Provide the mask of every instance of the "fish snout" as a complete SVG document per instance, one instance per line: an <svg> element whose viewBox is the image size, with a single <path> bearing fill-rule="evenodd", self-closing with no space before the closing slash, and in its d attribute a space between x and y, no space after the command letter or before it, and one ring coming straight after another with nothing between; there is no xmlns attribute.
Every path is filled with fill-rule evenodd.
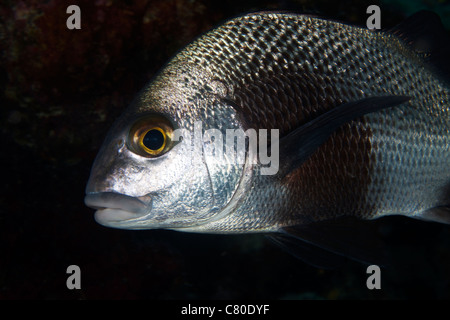
<svg viewBox="0 0 450 320"><path fill-rule="evenodd" d="M152 206L152 200L151 196L147 195L140 197L132 197L127 195L111 192L101 192L99 193L88 193L84 200L85 204L89 207L97 210L95 214L95 219L98 223L109 226L113 223L138 218L150 213Z"/></svg>

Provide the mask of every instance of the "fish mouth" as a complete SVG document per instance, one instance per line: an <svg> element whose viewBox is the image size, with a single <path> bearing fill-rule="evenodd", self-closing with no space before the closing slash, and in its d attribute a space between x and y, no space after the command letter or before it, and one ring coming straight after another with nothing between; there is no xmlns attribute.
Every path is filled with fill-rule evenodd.
<svg viewBox="0 0 450 320"><path fill-rule="evenodd" d="M86 195L84 201L87 206L96 210L94 218L99 224L110 227L121 227L121 224L131 220L137 219L147 215L151 212L152 206L151 207L152 202L151 197L148 195L140 197L132 197L127 195L111 192L102 192L98 193L90 193Z"/></svg>

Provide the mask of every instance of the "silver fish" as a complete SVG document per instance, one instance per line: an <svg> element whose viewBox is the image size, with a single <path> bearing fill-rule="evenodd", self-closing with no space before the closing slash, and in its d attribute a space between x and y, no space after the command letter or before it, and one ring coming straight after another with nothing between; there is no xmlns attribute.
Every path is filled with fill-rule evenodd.
<svg viewBox="0 0 450 320"><path fill-rule="evenodd" d="M316 243L324 249L339 253L339 248L321 240L311 232L318 225L349 217L359 220L369 220L389 215L401 215L428 220L450 223L450 89L444 70L439 74L434 60L436 43L442 48L442 37L424 45L423 36L406 30L418 20L416 15L389 32L374 32L367 29L306 15L264 12L235 18L200 37L177 54L151 82L112 127L95 161L86 190L85 204L96 209L95 218L98 223L109 227L129 229L168 229L193 232L224 233L268 232L278 234L277 242L289 248L293 239ZM275 146L279 149L279 167L276 174L264 175L260 157L247 146L244 162L227 156L220 162L204 152L186 152L196 144L207 149L213 142L193 136L200 122L202 130L217 130L225 136L226 130L277 129L281 140L269 139L270 147ZM422 12L419 20L436 22L435 16ZM181 130L184 134L182 140L175 135Z"/></svg>

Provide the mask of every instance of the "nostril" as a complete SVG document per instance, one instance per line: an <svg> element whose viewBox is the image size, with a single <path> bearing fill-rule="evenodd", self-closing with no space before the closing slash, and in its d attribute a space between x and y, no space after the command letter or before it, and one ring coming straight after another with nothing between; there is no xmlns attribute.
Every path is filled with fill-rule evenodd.
<svg viewBox="0 0 450 320"><path fill-rule="evenodd" d="M125 144L125 140L121 138L117 140L116 141L116 147L119 151Z"/></svg>

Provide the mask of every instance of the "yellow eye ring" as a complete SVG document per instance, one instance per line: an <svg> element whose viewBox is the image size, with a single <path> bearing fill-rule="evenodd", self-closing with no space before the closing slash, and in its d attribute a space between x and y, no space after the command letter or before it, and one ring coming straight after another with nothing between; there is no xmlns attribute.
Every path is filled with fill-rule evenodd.
<svg viewBox="0 0 450 320"><path fill-rule="evenodd" d="M145 157L152 158L160 156L168 151L172 148L173 125L164 117L159 115L150 115L136 121L129 131L127 143L129 149L135 153Z"/></svg>
<svg viewBox="0 0 450 320"><path fill-rule="evenodd" d="M146 152L151 155L159 155L163 151L166 144L167 137L163 129L158 127L154 127L147 130L142 133L139 137L139 144L142 149Z"/></svg>

